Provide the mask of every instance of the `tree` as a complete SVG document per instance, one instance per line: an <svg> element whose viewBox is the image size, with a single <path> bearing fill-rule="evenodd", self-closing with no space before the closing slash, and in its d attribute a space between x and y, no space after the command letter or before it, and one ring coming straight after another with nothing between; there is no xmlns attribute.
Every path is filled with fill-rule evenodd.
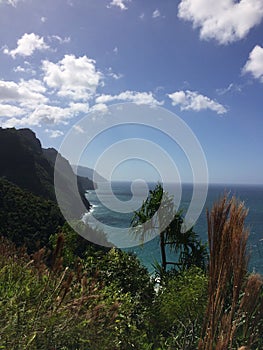
<svg viewBox="0 0 263 350"><path fill-rule="evenodd" d="M175 211L173 197L163 190L162 184L158 183L154 189L149 192L149 195L145 201L143 201L141 208L137 211L135 211L130 225L135 229L135 233L141 237L143 243L146 234L152 233L158 230L160 233L160 246L162 262L162 269L165 273L168 264L175 265L178 269L183 270L187 269L193 265L200 267L204 269L206 265L207 255L206 247L198 239L197 235L192 228L185 232L182 231L183 220L182 211ZM167 244L171 250L178 254L178 258L177 262L167 262L166 249ZM166 222L170 222L168 226Z"/></svg>

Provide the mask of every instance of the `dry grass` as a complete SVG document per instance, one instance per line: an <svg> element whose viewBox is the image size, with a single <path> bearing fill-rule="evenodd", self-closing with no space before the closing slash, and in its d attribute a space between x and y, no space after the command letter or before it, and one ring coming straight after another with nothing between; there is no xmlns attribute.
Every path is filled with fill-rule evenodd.
<svg viewBox="0 0 263 350"><path fill-rule="evenodd" d="M245 227L245 220L247 213L245 206L234 197L230 199L225 195L212 209L211 213L207 213L209 248L210 252L209 273L209 283L208 302L203 327L202 335L199 344L199 350L217 350L236 349L239 342L244 342L239 346L245 346L245 349L250 349L258 340L260 336L260 330L258 325L262 322L263 309L262 294L262 278L258 275L247 275L248 256L246 250L246 246L249 232Z"/></svg>

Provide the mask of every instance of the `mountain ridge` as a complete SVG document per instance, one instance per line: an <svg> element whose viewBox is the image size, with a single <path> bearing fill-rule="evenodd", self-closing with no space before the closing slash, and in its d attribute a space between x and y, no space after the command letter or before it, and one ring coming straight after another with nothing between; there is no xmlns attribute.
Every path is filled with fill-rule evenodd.
<svg viewBox="0 0 263 350"><path fill-rule="evenodd" d="M107 182L107 180L97 172L95 170L85 166L71 164L72 169L75 174L82 177L86 177L90 179L93 183L102 182ZM96 178L96 181L93 180L95 180ZM94 178L95 176L95 179Z"/></svg>
<svg viewBox="0 0 263 350"><path fill-rule="evenodd" d="M32 130L27 128L22 129L8 128L5 129L0 127L0 177L1 177L16 185L23 190L28 191L35 195L56 203L56 196L54 186L54 167L55 161L59 156L60 164L63 164L63 172L58 173L58 182L59 186L58 190L62 193L66 211L69 212L72 218L79 218L84 214L79 207L78 203L79 201L78 195L72 191L72 180L76 176L73 171L68 161L57 152L54 148L48 149L43 149L40 141ZM91 206L85 196L86 189L94 189L94 183L89 179L78 176L77 178L79 194L86 209L89 210Z"/></svg>

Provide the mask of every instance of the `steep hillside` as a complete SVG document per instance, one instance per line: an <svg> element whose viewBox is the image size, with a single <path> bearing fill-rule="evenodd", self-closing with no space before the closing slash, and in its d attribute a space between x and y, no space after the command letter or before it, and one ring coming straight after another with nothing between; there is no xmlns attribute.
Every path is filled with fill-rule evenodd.
<svg viewBox="0 0 263 350"><path fill-rule="evenodd" d="M40 142L33 131L29 129L21 129L17 130L13 128L7 129L0 128L0 177L4 178L20 187L21 189L26 190L40 197L56 202L54 186L54 165L57 155L63 164L63 173L59 174L59 182L60 186L59 190L63 193L66 208L72 218L80 218L83 213L77 204L78 200L77 196L72 191L72 184L70 179L75 176L69 163L54 149L42 150ZM79 190L83 203L88 211L90 206L84 194L87 189L93 189L93 183L88 179L80 177L78 179Z"/></svg>
<svg viewBox="0 0 263 350"><path fill-rule="evenodd" d="M108 181L94 170L90 168L79 165L71 165L74 172L76 174L79 176L93 180L93 179L96 175L96 181L99 182L106 182Z"/></svg>
<svg viewBox="0 0 263 350"><path fill-rule="evenodd" d="M43 154L47 158L54 170L55 163L57 158L58 158L60 166L57 172L58 181L57 182L60 187L56 189L62 193L63 193L64 203L64 208L69 212L75 217L79 216L84 213L79 212L78 198L76 196L72 191L73 186L72 181L76 176L73 172L71 167L68 161L58 153L53 147L48 149L43 149ZM93 183L90 179L78 176L77 178L78 188L82 201L88 211L90 209L90 205L88 201L85 196L86 190L90 189L94 189Z"/></svg>
<svg viewBox="0 0 263 350"><path fill-rule="evenodd" d="M40 142L35 135L30 129L23 129L17 130L13 128L9 129L4 129L0 128L0 177L3 177L22 188L47 199L55 200L55 196L53 184L53 168L43 154Z"/></svg>
<svg viewBox="0 0 263 350"><path fill-rule="evenodd" d="M0 178L0 235L7 237L17 245L26 245L30 253L47 244L50 236L56 232L59 226L63 225L65 220L62 216L58 207L54 202L32 194L28 191L22 189L5 179Z"/></svg>

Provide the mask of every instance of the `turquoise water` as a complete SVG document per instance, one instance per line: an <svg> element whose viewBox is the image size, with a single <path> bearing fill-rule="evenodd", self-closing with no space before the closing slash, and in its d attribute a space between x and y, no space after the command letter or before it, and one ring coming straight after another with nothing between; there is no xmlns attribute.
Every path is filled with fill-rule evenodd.
<svg viewBox="0 0 263 350"><path fill-rule="evenodd" d="M250 263L249 267L251 271L255 271L263 274L263 185L210 185L204 208L198 220L194 226L196 232L204 242L207 240L206 209L211 209L213 203L226 192L237 196L240 200L244 201L246 206L249 210L246 223L250 230L250 234L248 244L248 249L250 256ZM105 229L109 240L113 237L118 227L129 228L133 212L125 213L120 213L117 211L113 211L107 208L107 204L111 205L113 195L102 191L101 202L94 191L87 191L87 197L89 201L93 206L92 215L99 221L109 226ZM126 249L134 252L151 273L153 266L154 261L161 262L158 236L152 240L142 245ZM116 197L125 204L132 198L131 184L126 182L112 182L112 190ZM180 202L180 206L185 214L192 196L192 186L187 184L182 186L182 197ZM134 209L140 206L144 197L137 194L137 198L134 204ZM149 184L149 189L154 188L155 184Z"/></svg>

